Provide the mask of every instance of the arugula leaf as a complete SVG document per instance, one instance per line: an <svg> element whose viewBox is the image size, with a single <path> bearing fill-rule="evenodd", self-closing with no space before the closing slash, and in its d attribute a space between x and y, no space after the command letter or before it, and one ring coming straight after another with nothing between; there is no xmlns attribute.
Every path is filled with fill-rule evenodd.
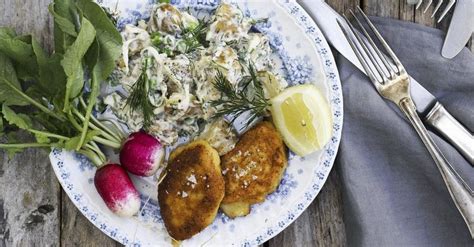
<svg viewBox="0 0 474 247"><path fill-rule="evenodd" d="M22 97L19 97L19 92L21 92L21 86L16 76L16 72L10 59L0 52L0 103L3 102L3 104L24 106L30 103Z"/></svg>
<svg viewBox="0 0 474 247"><path fill-rule="evenodd" d="M32 122L30 118L26 115L21 113L17 114L9 107L5 104L3 104L2 108L2 112L4 117L8 122L9 124L14 125L20 128L21 129L27 130L31 128L32 126Z"/></svg>
<svg viewBox="0 0 474 247"><path fill-rule="evenodd" d="M52 111L40 103L36 101L23 92L20 84L16 76L16 72L12 65L11 60L0 52L0 102L8 105L12 105L23 106L31 104L35 106L42 111L55 118L62 120L63 118Z"/></svg>
<svg viewBox="0 0 474 247"><path fill-rule="evenodd" d="M68 113L70 105L70 99L77 97L80 93L84 85L84 81L82 60L95 38L96 32L92 24L85 18L83 18L82 21L81 29L76 39L66 52L62 61L61 60L61 64L67 76L67 80L64 103L64 107L63 111Z"/></svg>
<svg viewBox="0 0 474 247"><path fill-rule="evenodd" d="M0 133L3 133L4 127L3 118L0 114Z"/></svg>
<svg viewBox="0 0 474 247"><path fill-rule="evenodd" d="M4 27L0 27L0 38L11 38L15 36L16 34L14 30L10 28Z"/></svg>
<svg viewBox="0 0 474 247"><path fill-rule="evenodd" d="M96 30L96 36L97 42L93 44L90 50L92 54L87 62L90 66L89 69L96 73L100 81L107 79L114 69L116 65L116 61L121 54L122 38L120 34L112 23L106 12L98 5L90 0L79 0L77 4L79 8L90 21ZM95 54L99 54L96 58Z"/></svg>
<svg viewBox="0 0 474 247"><path fill-rule="evenodd" d="M75 26L71 20L66 17L61 16L61 15L56 12L54 7L56 3L51 3L48 7L49 12L53 15L55 24L61 31L65 33L74 37L77 37L76 27Z"/></svg>
<svg viewBox="0 0 474 247"><path fill-rule="evenodd" d="M4 33L2 32L3 35L0 35L0 50L5 54L17 62L27 64L29 60L33 55L33 51L31 45L24 41L16 37L15 32L11 29L9 30L5 30Z"/></svg>
<svg viewBox="0 0 474 247"><path fill-rule="evenodd" d="M85 141L87 131L92 110L96 102L100 89L100 82L108 78L114 69L116 64L116 60L121 56L122 39L120 34L112 23L109 17L99 5L89 0L79 0L77 4L78 7L91 22L96 30L96 40L89 50L86 59L87 64L91 73L91 91L85 115L85 120L83 124L83 129L80 140L77 145L76 150L80 149Z"/></svg>
<svg viewBox="0 0 474 247"><path fill-rule="evenodd" d="M41 92L42 96L50 96L49 98L56 96L60 92L64 91L64 85L66 80L66 76L61 66L60 62L62 58L60 54L54 54L50 59L37 41L33 39L32 44L33 50L36 56L36 59L38 66L39 77L38 84L33 86L39 87Z"/></svg>
<svg viewBox="0 0 474 247"><path fill-rule="evenodd" d="M79 28L79 17L75 8L76 8L73 0L55 0L53 4L54 4L52 8L56 14L73 23L77 30ZM76 36L72 36L62 30L60 25L55 21L54 30L55 52L57 53L64 54L65 50L74 42Z"/></svg>
<svg viewBox="0 0 474 247"><path fill-rule="evenodd" d="M35 133L34 135L37 142L37 143L46 144L51 143L51 141L48 136L40 133Z"/></svg>
<svg viewBox="0 0 474 247"><path fill-rule="evenodd" d="M53 118L46 114L42 112L35 112L32 116L33 122L37 123L43 127L43 128L49 132L68 137L73 136L77 133L77 132L71 124L71 123Z"/></svg>
<svg viewBox="0 0 474 247"><path fill-rule="evenodd" d="M21 77L24 78L34 77L37 71L36 59L34 59L34 54L33 49L31 45L31 36L19 36L17 37L13 30L4 30L0 36L0 51L7 56L16 63L17 67L22 70Z"/></svg>

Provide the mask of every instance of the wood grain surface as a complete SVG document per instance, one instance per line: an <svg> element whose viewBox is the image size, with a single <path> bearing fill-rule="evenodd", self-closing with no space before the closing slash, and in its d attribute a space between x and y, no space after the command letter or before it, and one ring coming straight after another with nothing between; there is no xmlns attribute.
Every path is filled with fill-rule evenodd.
<svg viewBox="0 0 474 247"><path fill-rule="evenodd" d="M5 246L118 246L120 245L99 231L78 211L61 188L50 165L47 151L43 150L30 149L16 156L10 161L4 151L0 152L0 221L0 247ZM289 227L273 239L263 245L268 247L279 246L347 246L343 220L342 204L339 178L337 172L333 170L321 192L308 209ZM51 0L0 0L0 26L7 26L15 28L19 34L32 33L50 51L52 46L52 21L46 9ZM426 14L406 4L406 0L327 0L329 4L341 13L350 8L360 6L370 15L381 16L410 21L446 30L448 26L450 15L442 22L438 24ZM471 40L471 50L474 47Z"/></svg>

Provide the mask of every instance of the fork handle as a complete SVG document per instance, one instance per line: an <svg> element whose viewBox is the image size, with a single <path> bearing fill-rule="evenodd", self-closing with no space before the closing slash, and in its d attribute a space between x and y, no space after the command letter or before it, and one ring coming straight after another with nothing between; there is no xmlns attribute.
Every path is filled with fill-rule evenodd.
<svg viewBox="0 0 474 247"><path fill-rule="evenodd" d="M420 118L417 114L415 105L411 98L408 97L401 100L399 104L400 109L402 110L413 126L422 140L436 164L440 172L450 194L457 208L461 214L468 227L472 238L474 239L474 199L473 192L465 182L453 168L446 159L432 139Z"/></svg>
<svg viewBox="0 0 474 247"><path fill-rule="evenodd" d="M460 152L473 167L474 165L474 136L460 123L438 102L435 105L427 115L425 119L425 123L426 123L434 128L440 133L457 148Z"/></svg>

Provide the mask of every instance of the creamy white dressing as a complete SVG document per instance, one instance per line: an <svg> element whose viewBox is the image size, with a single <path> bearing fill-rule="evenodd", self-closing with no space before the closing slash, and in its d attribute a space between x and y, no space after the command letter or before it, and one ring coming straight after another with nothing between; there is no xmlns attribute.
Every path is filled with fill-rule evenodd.
<svg viewBox="0 0 474 247"><path fill-rule="evenodd" d="M164 145L174 145L180 136L205 139L222 154L232 149L237 141L237 137L229 125L221 119L212 119L216 111L209 102L220 98L220 94L213 84L217 71L222 72L235 87L246 73L243 63L251 62L260 73L278 74L274 71L274 65L270 57L272 52L267 37L262 34L249 32L254 20L244 16L242 11L233 5L221 4L210 18L210 23L205 35L208 47L200 45L189 51L189 42L183 38L183 33L198 26L199 22L197 18L168 4L157 4L152 11L149 22L141 21L135 26L127 25L121 33L124 42L121 59L118 68L114 74L128 94L140 75L144 58L153 60L146 72L152 82L150 100L154 107L155 118L148 132L158 137ZM140 112L131 112L126 104L127 94L112 93L104 98L104 103L109 106L119 119L126 123L131 132L142 128L143 117ZM273 91L280 91L288 85L280 76L272 76Z"/></svg>

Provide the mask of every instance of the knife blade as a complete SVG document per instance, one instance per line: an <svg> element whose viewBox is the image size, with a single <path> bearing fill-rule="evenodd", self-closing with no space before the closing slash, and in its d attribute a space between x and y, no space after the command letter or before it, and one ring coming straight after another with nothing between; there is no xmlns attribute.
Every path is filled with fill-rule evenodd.
<svg viewBox="0 0 474 247"><path fill-rule="evenodd" d="M468 41L474 31L474 0L459 0L454 11L444 44L442 50L442 56L446 58L451 59L457 55L461 51Z"/></svg>
<svg viewBox="0 0 474 247"><path fill-rule="evenodd" d="M425 124L429 125L437 131L459 150L474 167L474 136L445 109L437 100L433 95L417 82L414 78L410 77L411 94L417 108L418 113L424 120ZM321 30L328 41L336 50L353 64L360 70L365 73L363 68L338 25L336 19L343 19L338 13L327 4L321 0L298 0L297 2L306 10L313 19Z"/></svg>
<svg viewBox="0 0 474 247"><path fill-rule="evenodd" d="M337 12L324 2L320 0L299 0L298 2L310 15L314 19L328 41L336 50L353 64L361 71L365 73L365 71L356 56L338 25L336 19L344 20ZM415 79L411 78L411 93L420 115L426 115L436 103L437 101L434 95L433 95L418 83Z"/></svg>

